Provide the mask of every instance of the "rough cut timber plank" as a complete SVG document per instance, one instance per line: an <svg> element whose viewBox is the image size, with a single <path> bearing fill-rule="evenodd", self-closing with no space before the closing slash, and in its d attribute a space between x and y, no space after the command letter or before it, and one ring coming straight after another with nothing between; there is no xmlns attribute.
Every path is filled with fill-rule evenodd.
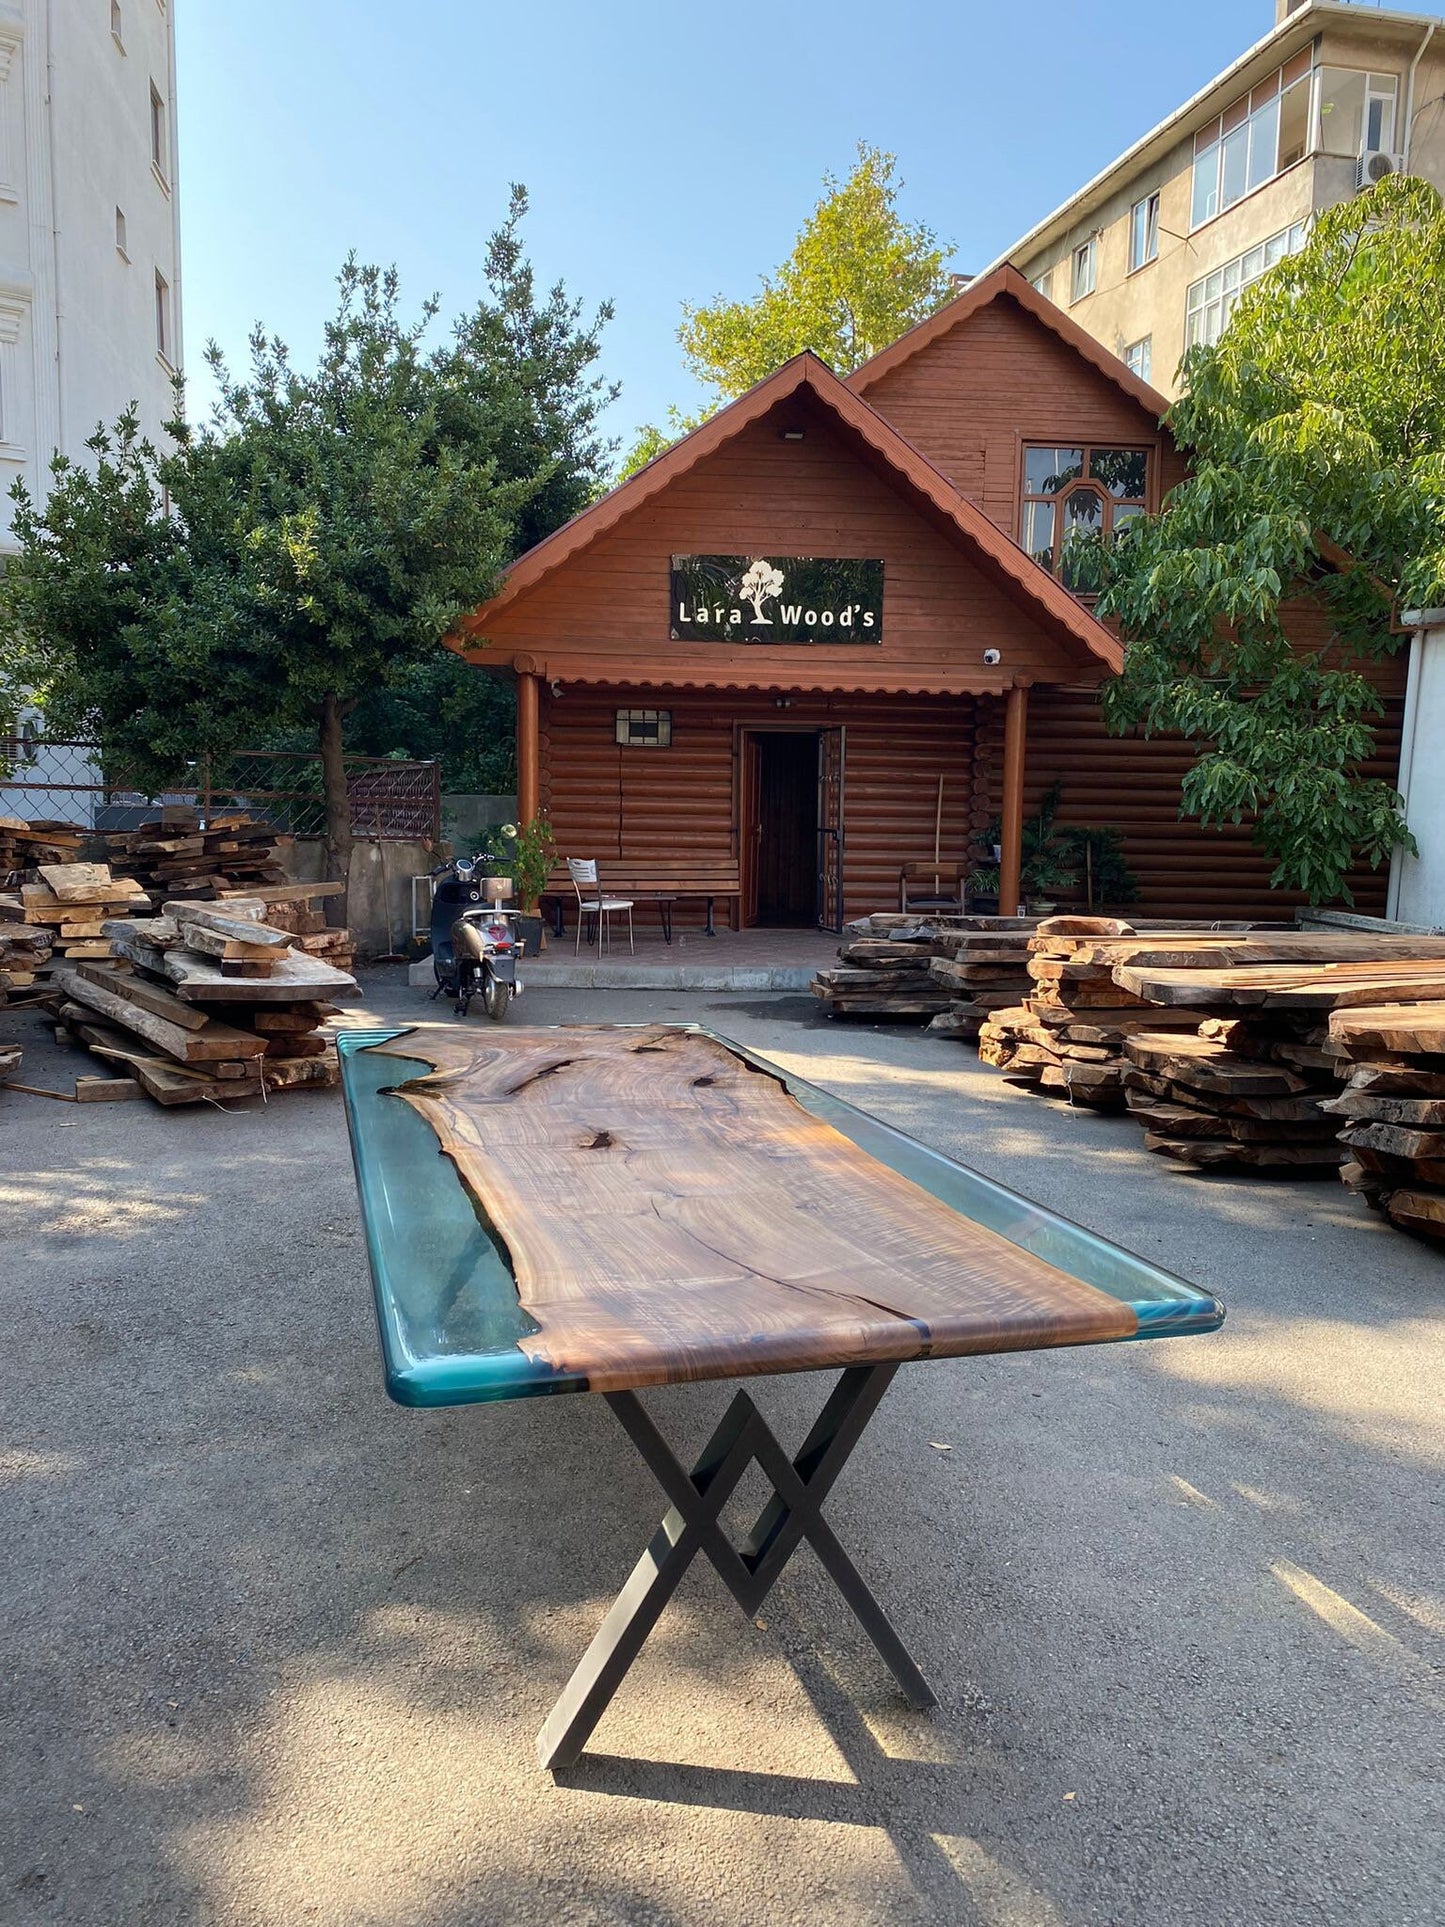
<svg viewBox="0 0 1445 1927"><path fill-rule="evenodd" d="M1417 1003L1402 1001L1398 1004L1379 1006L1369 1010L1348 1010L1331 1013L1329 1028L1330 1040L1341 1045L1353 1056L1376 1056L1384 1053L1445 1054L1445 1006L1433 1002Z"/></svg>
<svg viewBox="0 0 1445 1927"><path fill-rule="evenodd" d="M125 974L104 963L84 962L74 966L78 977L157 1015L190 1030L201 1030L212 1021L205 1013L182 1001L163 988L130 974Z"/></svg>
<svg viewBox="0 0 1445 1927"><path fill-rule="evenodd" d="M243 992L235 978L224 975L219 964L187 950L175 949L165 952L162 967L166 976L176 985L176 995L189 1002L292 1003L342 995L355 995L358 987L351 976L316 959L292 951L278 956L268 979L247 983Z"/></svg>
<svg viewBox="0 0 1445 1927"><path fill-rule="evenodd" d="M264 1038L213 1020L200 1029L190 1028L133 1003L123 995L81 977L77 971L62 969L54 973L54 981L66 996L99 1012L104 1017L141 1037L181 1063L200 1064L213 1060L253 1058L265 1054Z"/></svg>
<svg viewBox="0 0 1445 1927"><path fill-rule="evenodd" d="M314 898L324 898L346 893L347 885L339 880L313 883L292 883L250 886L234 890L220 890L217 900L230 908L236 898L257 901L264 905L302 903Z"/></svg>
<svg viewBox="0 0 1445 1927"><path fill-rule="evenodd" d="M1306 1080L1285 1068L1238 1056L1224 1047L1198 1037L1172 1032L1161 1034L1141 1033L1126 1040L1124 1048L1129 1060L1152 1075L1220 1096L1279 1096L1297 1094L1307 1089Z"/></svg>
<svg viewBox="0 0 1445 1927"><path fill-rule="evenodd" d="M209 905L173 899L165 904L165 914L183 926L197 927L238 942L286 950L291 944L291 933L274 929L259 920L260 903L256 904L257 916L253 918L243 914L242 903L250 900L233 901L226 912L218 912Z"/></svg>
<svg viewBox="0 0 1445 1927"><path fill-rule="evenodd" d="M86 903L144 895L143 886L128 878L113 878L109 866L102 864L72 863L68 864L43 864L36 866L40 876L55 898L63 904Z"/></svg>
<svg viewBox="0 0 1445 1927"><path fill-rule="evenodd" d="M532 1357L606 1390L735 1375L1126 1337L1138 1327L1131 1309L967 1220L882 1165L796 1103L777 1079L753 1069L715 1040L665 1027L476 1034L426 1026L379 1047L386 1056L423 1058L438 1074L402 1083L398 1096L426 1120L511 1256L521 1306L541 1329L517 1342Z"/></svg>
<svg viewBox="0 0 1445 1927"><path fill-rule="evenodd" d="M1330 964L1266 964L1227 968L1168 969L1133 965L1118 965L1114 971L1115 982L1152 1002L1165 1005L1225 1005L1331 1009L1348 1005L1445 997L1445 964L1404 960Z"/></svg>

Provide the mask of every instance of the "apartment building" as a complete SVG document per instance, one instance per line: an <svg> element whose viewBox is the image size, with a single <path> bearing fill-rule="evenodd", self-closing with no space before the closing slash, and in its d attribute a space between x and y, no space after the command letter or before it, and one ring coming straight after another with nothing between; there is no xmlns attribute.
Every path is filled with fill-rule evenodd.
<svg viewBox="0 0 1445 1927"><path fill-rule="evenodd" d="M1177 393L1177 368L1188 345L1218 339L1240 294L1275 262L1302 247L1312 217L1391 171L1408 171L1445 190L1445 19L1338 0L1277 0L1274 26L1261 40L1001 256L1143 379L1170 397Z"/></svg>
<svg viewBox="0 0 1445 1927"><path fill-rule="evenodd" d="M174 409L172 378L181 363L181 286L176 152L173 0L0 0L0 556L11 550L9 489L17 476L43 495L54 451L83 460L88 436L134 401L145 432L155 438Z"/></svg>

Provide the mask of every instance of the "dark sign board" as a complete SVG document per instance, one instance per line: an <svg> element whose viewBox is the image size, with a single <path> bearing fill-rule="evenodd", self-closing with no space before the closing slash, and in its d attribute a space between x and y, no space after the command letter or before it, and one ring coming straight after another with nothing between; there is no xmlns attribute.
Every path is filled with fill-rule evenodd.
<svg viewBox="0 0 1445 1927"><path fill-rule="evenodd" d="M671 634L672 640L795 644L878 643L882 636L884 563L876 559L687 555L671 557Z"/></svg>

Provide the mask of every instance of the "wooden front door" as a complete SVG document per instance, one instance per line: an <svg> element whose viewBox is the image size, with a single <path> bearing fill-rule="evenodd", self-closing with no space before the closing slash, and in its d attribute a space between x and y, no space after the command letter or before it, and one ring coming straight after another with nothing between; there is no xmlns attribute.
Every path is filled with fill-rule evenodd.
<svg viewBox="0 0 1445 1927"><path fill-rule="evenodd" d="M811 927L819 913L818 882L820 731L746 731L743 744L742 797L744 920L753 923Z"/></svg>

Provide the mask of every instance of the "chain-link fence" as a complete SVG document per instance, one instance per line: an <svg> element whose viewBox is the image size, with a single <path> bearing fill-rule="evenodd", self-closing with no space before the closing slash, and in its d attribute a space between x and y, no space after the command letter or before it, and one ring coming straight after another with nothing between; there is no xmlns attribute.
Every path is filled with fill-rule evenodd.
<svg viewBox="0 0 1445 1927"><path fill-rule="evenodd" d="M126 773L94 745L24 737L0 737L0 815L102 830L129 828L148 820L162 804L193 806L207 820L219 812L243 809L285 833L308 837L325 833L325 809L320 755L284 752L241 752L225 758L199 758L178 775L176 785L151 795L127 781ZM440 837L440 765L348 756L345 760L353 834L359 837L437 842Z"/></svg>

